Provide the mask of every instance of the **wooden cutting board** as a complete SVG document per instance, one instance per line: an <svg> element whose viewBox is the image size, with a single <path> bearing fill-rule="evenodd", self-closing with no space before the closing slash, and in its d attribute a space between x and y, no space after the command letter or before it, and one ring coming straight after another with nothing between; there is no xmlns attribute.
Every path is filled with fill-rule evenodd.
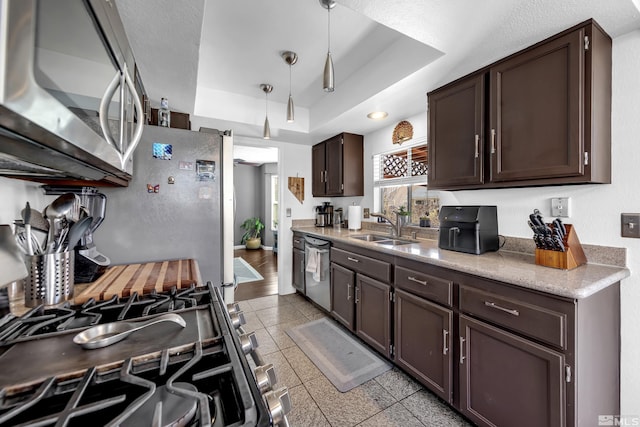
<svg viewBox="0 0 640 427"><path fill-rule="evenodd" d="M112 266L98 279L90 284L75 296L74 300L76 304L81 304L92 298L99 300L109 299L114 295L121 297L128 297L134 292L141 294L146 294L155 290L159 292L170 290L174 286L181 288L189 288L193 282L199 286L202 282L197 261L192 259L161 261L141 264L132 264Z"/></svg>

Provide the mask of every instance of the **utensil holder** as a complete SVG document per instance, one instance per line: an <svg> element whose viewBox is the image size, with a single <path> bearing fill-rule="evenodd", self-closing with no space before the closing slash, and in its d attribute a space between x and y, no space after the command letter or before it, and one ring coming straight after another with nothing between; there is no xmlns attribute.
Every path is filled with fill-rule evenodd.
<svg viewBox="0 0 640 427"><path fill-rule="evenodd" d="M29 307L36 307L42 304L46 306L56 305L73 298L74 288L74 251L67 251L60 253L54 253L30 256L26 256L26 263L29 274L25 280L24 291L25 305Z"/></svg>
<svg viewBox="0 0 640 427"><path fill-rule="evenodd" d="M563 243L566 249L564 252L551 250L539 249L535 249L535 260L536 264L559 269L570 270L587 263L587 259L581 244L575 231L572 225L566 224L566 234L563 239ZM552 228L553 224L547 224Z"/></svg>

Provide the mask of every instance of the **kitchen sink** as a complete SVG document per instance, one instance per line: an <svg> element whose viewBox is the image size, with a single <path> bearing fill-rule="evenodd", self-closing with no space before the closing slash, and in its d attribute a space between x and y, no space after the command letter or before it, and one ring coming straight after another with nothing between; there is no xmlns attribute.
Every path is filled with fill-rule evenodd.
<svg viewBox="0 0 640 427"><path fill-rule="evenodd" d="M354 235L349 237L355 239L364 241L371 242L385 241L390 240L390 236L377 235L373 234L365 234L361 235Z"/></svg>
<svg viewBox="0 0 640 427"><path fill-rule="evenodd" d="M416 243L416 241L412 240L399 239L388 236L373 234L364 234L362 235L354 235L349 237L356 239L364 241L371 242L381 245L393 246L400 245L404 245L409 244Z"/></svg>
<svg viewBox="0 0 640 427"><path fill-rule="evenodd" d="M383 240L375 241L376 244L385 245L391 246L404 245L415 243L417 242L412 240L396 239L385 239L387 240Z"/></svg>

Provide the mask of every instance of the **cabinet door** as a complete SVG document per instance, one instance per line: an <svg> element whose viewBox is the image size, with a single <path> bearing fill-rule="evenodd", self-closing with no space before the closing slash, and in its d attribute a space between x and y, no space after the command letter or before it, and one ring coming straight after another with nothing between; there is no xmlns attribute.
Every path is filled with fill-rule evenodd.
<svg viewBox="0 0 640 427"><path fill-rule="evenodd" d="M461 314L459 323L460 337L459 361L460 365L460 410L473 421L483 426L505 426L516 425L520 427L565 426L565 373L564 355L552 350Z"/></svg>
<svg viewBox="0 0 640 427"><path fill-rule="evenodd" d="M314 197L323 196L326 194L325 187L325 177L326 173L325 166L325 143L321 143L312 147L312 194Z"/></svg>
<svg viewBox="0 0 640 427"><path fill-rule="evenodd" d="M387 284L359 274L356 277L356 334L375 349L387 357L390 357L390 307L391 309L390 295L391 287Z"/></svg>
<svg viewBox="0 0 640 427"><path fill-rule="evenodd" d="M484 74L465 79L454 85L433 93L429 95L429 127L430 131L428 184L430 188L464 186L482 184L484 180L483 158L484 154L483 144L484 138Z"/></svg>
<svg viewBox="0 0 640 427"><path fill-rule="evenodd" d="M490 125L491 181L510 181L545 178L577 176L584 173L583 99L584 95L584 29L579 29L562 37L515 56L491 68Z"/></svg>
<svg viewBox="0 0 640 427"><path fill-rule="evenodd" d="M303 294L305 294L305 254L302 250L294 248L293 250L292 273L292 282L293 287Z"/></svg>
<svg viewBox="0 0 640 427"><path fill-rule="evenodd" d="M415 376L418 380L444 400L451 403L452 395L452 365L451 344L452 322L453 314L452 310L441 307L427 300L400 290L395 290L395 363Z"/></svg>
<svg viewBox="0 0 640 427"><path fill-rule="evenodd" d="M343 191L343 139L342 135L338 135L325 142L325 166L326 170L325 177L325 190L327 195L341 195Z"/></svg>
<svg viewBox="0 0 640 427"><path fill-rule="evenodd" d="M349 329L354 331L354 323L355 319L354 314L355 284L355 273L352 271L332 262L331 265L331 291L332 313L333 317Z"/></svg>

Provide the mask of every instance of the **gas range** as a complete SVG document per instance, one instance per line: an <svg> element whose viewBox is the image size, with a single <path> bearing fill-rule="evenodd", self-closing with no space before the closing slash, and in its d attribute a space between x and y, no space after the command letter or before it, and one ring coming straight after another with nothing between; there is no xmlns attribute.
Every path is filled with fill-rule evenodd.
<svg viewBox="0 0 640 427"><path fill-rule="evenodd" d="M274 388L276 380L272 365L264 365L257 348L255 335L242 332L243 315L236 305L225 306L220 290L209 285L184 289L98 301L90 300L82 305L66 305L50 308L38 307L19 317L8 315L0 320L0 365L3 373L0 377L0 425L47 425L224 426L254 426L287 425L286 413L291 408L287 388ZM172 328L159 324L133 334L123 341L104 348L87 350L73 343L73 337L86 328L105 323L151 318L165 312L175 312L185 320L186 328ZM246 355L250 356L257 367L253 372Z"/></svg>

